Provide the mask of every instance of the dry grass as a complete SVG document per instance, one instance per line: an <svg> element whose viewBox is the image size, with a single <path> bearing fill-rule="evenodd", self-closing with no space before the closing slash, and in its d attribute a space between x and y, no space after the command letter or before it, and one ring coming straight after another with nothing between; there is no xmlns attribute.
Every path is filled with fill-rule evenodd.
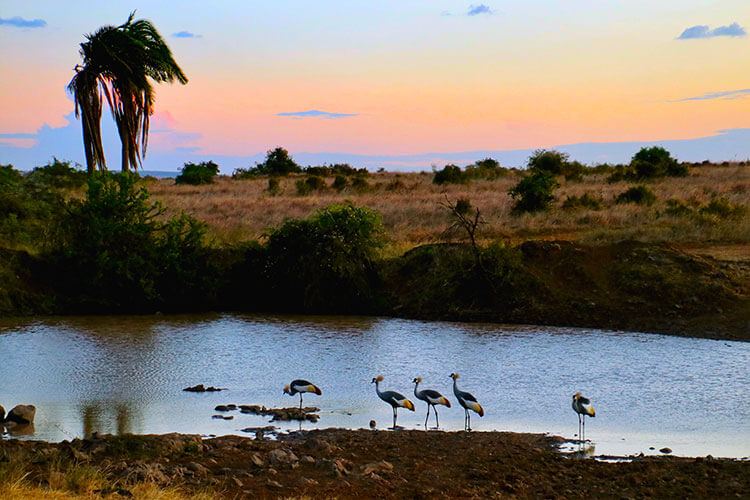
<svg viewBox="0 0 750 500"><path fill-rule="evenodd" d="M87 500L118 499L127 498L116 492L104 495L92 492L80 494L74 492L46 487L35 486L23 482L10 484L0 484L0 497L4 500ZM141 483L128 489L133 500L218 500L222 496L206 493L188 493L176 488L166 488L150 483Z"/></svg>
<svg viewBox="0 0 750 500"><path fill-rule="evenodd" d="M267 192L268 178L238 181L223 176L210 186L177 186L171 178L148 183L152 197L162 201L169 210L169 215L184 211L207 223L211 234L219 244L262 238L267 229L280 225L285 218L303 217L320 208L347 200L379 211L391 242L390 252L397 253L418 245L441 240L450 222L447 210L441 205L446 195L452 200L467 198L480 209L486 224L479 230L484 241L506 237L514 241L529 239L563 239L590 242L609 242L628 239L656 242L666 241L685 245L726 244L744 244L750 242L750 206L743 217L728 219L706 217L665 215L666 199L678 199L693 205L704 205L718 195L733 203L748 206L750 187L750 167L734 164L729 166L707 166L692 168L689 177L661 179L647 184L657 196L657 202L650 207L615 203L614 198L632 185L624 182L607 184L605 175L586 176L582 182L567 182L561 178L554 207L545 213L516 216L511 214L512 200L506 192L519 181L518 173L492 181L476 181L463 185L439 186L432 184L432 173L380 173L369 176L370 191L361 193L348 188L341 192L330 190L306 196L296 195L295 183L301 176L281 178L281 195L271 197ZM604 198L604 208L598 211L561 209L566 197L585 193Z"/></svg>

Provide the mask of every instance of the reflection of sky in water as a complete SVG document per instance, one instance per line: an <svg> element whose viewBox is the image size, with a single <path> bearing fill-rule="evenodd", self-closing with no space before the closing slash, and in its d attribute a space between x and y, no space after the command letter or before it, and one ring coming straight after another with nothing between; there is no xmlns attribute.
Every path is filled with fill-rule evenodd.
<svg viewBox="0 0 750 500"><path fill-rule="evenodd" d="M34 439L63 440L92 431L149 433L182 432L213 434L238 433L243 427L265 425L267 418L234 413L234 421L211 420L214 405L227 403L290 407L299 401L282 394L282 387L293 378L307 378L323 388L323 396L306 395L305 403L322 407L319 427L366 427L373 417L383 428L391 423L391 408L376 397L371 378L381 373L385 379L380 387L413 396L412 378L422 376L424 388L437 389L454 402L453 408L439 407L441 427L452 431L463 427L463 410L455 403L448 374L456 370L461 376L458 386L473 393L485 408L485 417L472 416L473 429L548 432L573 438L578 420L570 407L571 395L578 390L592 399L598 416L587 421L587 437L595 442L597 454L628 454L668 446L677 454L711 454L719 456L745 456L750 454L750 344L645 334L546 327L520 327L412 321L395 319L216 315L206 316L54 318L14 323L11 319L0 322L0 381L0 404L8 408L25 402L38 406ZM417 413L399 410L399 425L421 429L426 407L414 398ZM200 383L229 388L226 392L199 394L181 392L182 388Z"/></svg>

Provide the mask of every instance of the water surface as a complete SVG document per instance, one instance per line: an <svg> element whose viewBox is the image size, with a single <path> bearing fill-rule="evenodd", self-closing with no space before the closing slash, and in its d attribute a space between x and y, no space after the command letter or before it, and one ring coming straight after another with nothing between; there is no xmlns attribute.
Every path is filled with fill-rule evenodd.
<svg viewBox="0 0 750 500"><path fill-rule="evenodd" d="M454 402L453 408L439 407L441 429L462 430L464 414L453 398L450 372L460 373L459 386L475 395L486 411L484 418L472 415L473 430L500 430L546 432L574 438L578 421L569 404L574 391L591 398L597 412L596 419L587 419L587 438L592 440L598 454L654 453L668 445L676 454L744 457L750 454L750 343L568 328L429 322L386 318L229 315L135 317L74 317L0 321L0 402L7 410L17 404L34 404L38 407L33 439L57 441L99 432L238 434L246 427L267 425L267 418L235 413L232 421L211 420L216 404L260 404L272 407L297 405L298 399L281 394L283 386L294 378L307 378L323 388L323 396L306 395L305 402L322 408L318 424L303 423L303 429L333 427L362 428L375 418L380 428L391 425L391 408L376 397L372 377L384 375L383 388L413 396L413 377L423 377L423 387L437 389ZM399 410L399 425L422 430L426 406L412 397L418 411ZM229 388L219 393L191 394L180 389L200 383ZM298 423L281 427L296 430Z"/></svg>

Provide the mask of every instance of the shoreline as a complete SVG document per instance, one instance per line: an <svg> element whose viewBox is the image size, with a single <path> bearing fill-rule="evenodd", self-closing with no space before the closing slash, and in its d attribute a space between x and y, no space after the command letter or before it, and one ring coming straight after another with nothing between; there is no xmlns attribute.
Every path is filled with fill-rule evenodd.
<svg viewBox="0 0 750 500"><path fill-rule="evenodd" d="M76 467L93 467L104 475L97 487L130 490L142 483L154 483L164 488L177 486L187 492L212 491L220 498L351 498L405 498L574 497L731 497L745 494L750 488L750 460L703 457L646 456L610 462L567 455L557 447L564 441L561 437L527 433L401 430L395 432L364 430L321 429L280 435L278 440L259 440L235 435L204 439L200 436L182 434L101 436L58 443L13 440L2 442L2 452L10 464L24 463L25 482L39 486L50 483L49 462L72 474Z"/></svg>

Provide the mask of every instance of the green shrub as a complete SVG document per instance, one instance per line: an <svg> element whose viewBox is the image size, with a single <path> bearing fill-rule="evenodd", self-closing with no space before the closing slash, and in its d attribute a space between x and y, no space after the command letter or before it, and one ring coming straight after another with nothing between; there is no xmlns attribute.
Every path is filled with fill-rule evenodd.
<svg viewBox="0 0 750 500"><path fill-rule="evenodd" d="M288 220L279 228L268 233L266 246L268 258L267 276L271 292L276 295L275 307L284 310L301 310L355 312L368 305L372 299L374 272L372 264L383 243L383 231L379 214L373 210L348 204L338 204L319 210L309 218Z"/></svg>
<svg viewBox="0 0 750 500"><path fill-rule="evenodd" d="M72 167L70 161L62 161L53 156L53 161L42 167L36 167L31 172L26 175L26 181L40 188L45 188L49 187L67 189L80 187L86 184L88 176L87 172L79 168Z"/></svg>
<svg viewBox="0 0 750 500"><path fill-rule="evenodd" d="M607 179L607 183L614 183L618 182L634 180L636 177L634 170L632 169L630 165L626 165L618 164L610 169L610 174Z"/></svg>
<svg viewBox="0 0 750 500"><path fill-rule="evenodd" d="M699 213L702 215L712 215L720 218L739 217L743 216L746 211L746 207L742 205L730 203L726 198L720 197L715 197L707 205L699 209Z"/></svg>
<svg viewBox="0 0 750 500"><path fill-rule="evenodd" d="M654 146L649 148L645 147L638 151L633 157L631 161L631 175L634 175L636 179L648 179L667 176L686 176L688 173L688 168L686 164L681 164L677 162L665 148Z"/></svg>
<svg viewBox="0 0 750 500"><path fill-rule="evenodd" d="M337 191L341 191L342 190L346 187L348 182L346 176L342 175L343 174L339 174L335 176L334 181L332 185L332 188Z"/></svg>
<svg viewBox="0 0 750 500"><path fill-rule="evenodd" d="M566 181L572 182L577 181L582 181L585 174L587 174L589 169L584 165L577 161L571 162L564 162L561 173L565 176Z"/></svg>
<svg viewBox="0 0 750 500"><path fill-rule="evenodd" d="M295 184L297 190L297 194L302 196L307 195L315 191L324 191L327 187L324 179L320 177L316 176L310 176L304 179L297 180Z"/></svg>
<svg viewBox="0 0 750 500"><path fill-rule="evenodd" d="M67 288L60 294L70 302L69 308L90 312L134 311L139 312L158 310L171 307L180 308L199 306L210 288L207 284L213 274L207 267L203 241L205 225L190 217L183 215L164 222L160 219L164 212L159 202L151 203L147 189L136 185L137 176L127 173L115 175L106 173L91 176L85 200L69 200L65 213L60 222L57 235L62 249L55 256L59 276L57 281Z"/></svg>
<svg viewBox="0 0 750 500"><path fill-rule="evenodd" d="M448 184L457 184L467 182L459 166L448 164L443 169L435 171L433 179L433 183L437 185Z"/></svg>
<svg viewBox="0 0 750 500"><path fill-rule="evenodd" d="M275 177L270 177L268 180L268 185L267 192L272 196L278 196L281 192L279 179Z"/></svg>
<svg viewBox="0 0 750 500"><path fill-rule="evenodd" d="M562 206L565 209L580 209L584 208L597 211L602 209L603 205L603 199L600 197L596 197L592 196L585 192L582 196L568 196Z"/></svg>
<svg viewBox="0 0 750 500"><path fill-rule="evenodd" d="M667 207L665 213L672 216L685 216L693 214L693 210L681 200L675 199L669 199L666 201Z"/></svg>
<svg viewBox="0 0 750 500"><path fill-rule="evenodd" d="M368 183L366 178L358 175L352 179L351 186L356 192L363 193L368 192L372 190L372 186Z"/></svg>
<svg viewBox="0 0 750 500"><path fill-rule="evenodd" d="M183 184L196 185L209 184L213 183L213 178L219 173L219 166L212 161L197 163L186 162L181 170L181 172L175 179L175 184Z"/></svg>
<svg viewBox="0 0 750 500"><path fill-rule="evenodd" d="M646 186L640 185L631 188L617 196L616 203L632 203L650 206L656 201L656 195L649 189Z"/></svg>
<svg viewBox="0 0 750 500"><path fill-rule="evenodd" d="M553 150L538 149L529 157L527 165L528 169L535 172L544 172L553 175L561 175L565 166L568 162L569 156L567 153L560 152Z"/></svg>
<svg viewBox="0 0 750 500"><path fill-rule="evenodd" d="M300 166L296 164L285 148L278 147L268 151L264 162L256 165L255 171L260 174L269 175L285 176L291 173L297 173L302 171Z"/></svg>
<svg viewBox="0 0 750 500"><path fill-rule="evenodd" d="M461 215L465 215L469 214L472 210L472 205L469 199L464 198L460 198L456 200L455 207L455 212Z"/></svg>
<svg viewBox="0 0 750 500"><path fill-rule="evenodd" d="M255 178L259 173L256 168L247 169L241 168L236 168L233 172L231 178L234 180L247 180Z"/></svg>
<svg viewBox="0 0 750 500"><path fill-rule="evenodd" d="M476 161L474 164L466 167L463 173L463 176L466 180L481 179L493 180L508 175L509 170L500 166L499 162L497 160L490 158L484 158L486 159Z"/></svg>
<svg viewBox="0 0 750 500"><path fill-rule="evenodd" d="M10 165L0 165L0 190L10 187L18 185L22 180L22 176L19 171L15 170L13 166L9 164Z"/></svg>
<svg viewBox="0 0 750 500"><path fill-rule="evenodd" d="M507 192L515 201L512 211L515 213L532 212L546 210L555 198L553 192L559 185L552 174L545 171L535 171L533 174L523 178L519 183Z"/></svg>

